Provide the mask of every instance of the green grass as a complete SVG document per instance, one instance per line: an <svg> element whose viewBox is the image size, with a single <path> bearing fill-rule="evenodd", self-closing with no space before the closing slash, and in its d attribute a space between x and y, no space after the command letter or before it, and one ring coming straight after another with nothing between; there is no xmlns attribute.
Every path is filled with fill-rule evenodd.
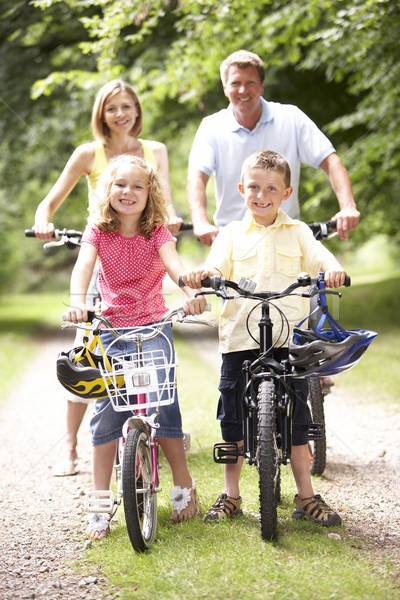
<svg viewBox="0 0 400 600"><path fill-rule="evenodd" d="M37 341L45 339L59 330L61 322L61 316L65 306L59 293L46 294L25 294L3 297L0 301L0 364L6 366L7 378L1 377L0 382L0 397L4 398L12 386L13 382L23 370L33 355L37 346Z"/></svg>

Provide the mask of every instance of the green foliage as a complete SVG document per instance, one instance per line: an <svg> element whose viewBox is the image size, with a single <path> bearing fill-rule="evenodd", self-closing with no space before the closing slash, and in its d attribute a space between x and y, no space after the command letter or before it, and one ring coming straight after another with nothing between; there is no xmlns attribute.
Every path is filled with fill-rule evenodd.
<svg viewBox="0 0 400 600"><path fill-rule="evenodd" d="M400 128L398 101L400 94L399 4L393 0L207 0L145 0L36 0L32 2L3 0L0 22L0 78L7 82L0 94L0 199L12 197L13 211L4 213L1 229L10 233L2 263L2 288L15 270L15 261L24 262L32 246L24 252L12 248L11 236L19 237L23 228L31 225L36 206L50 188L76 145L91 138L89 126L91 106L97 89L107 80L121 75L135 87L144 107L144 136L165 142L170 150L171 166L178 171L173 177L173 192L183 213L187 210L184 191L187 154L192 136L202 116L227 106L219 78L219 63L231 52L244 47L259 54L267 65L266 98L298 105L330 136L350 173L357 202L362 214L361 226L352 236L356 245L376 232L386 232L396 244L400 240L400 204L392 200L399 196ZM336 212L337 203L324 174L307 168L302 175L301 200L304 218L327 219ZM64 214L67 221L77 219L77 207L86 204L86 190L82 186Z"/></svg>

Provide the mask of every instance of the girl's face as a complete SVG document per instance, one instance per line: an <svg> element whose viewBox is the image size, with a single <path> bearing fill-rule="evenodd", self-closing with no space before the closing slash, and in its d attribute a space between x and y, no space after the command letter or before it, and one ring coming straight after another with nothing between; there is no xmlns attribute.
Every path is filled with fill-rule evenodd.
<svg viewBox="0 0 400 600"><path fill-rule="evenodd" d="M103 119L111 132L120 133L128 133L135 124L138 114L138 109L133 99L130 94L124 91L121 91L107 99L104 106Z"/></svg>
<svg viewBox="0 0 400 600"><path fill-rule="evenodd" d="M111 186L110 193L110 205L118 214L122 222L128 220L134 223L138 222L147 204L149 183L147 175L143 169L135 165L127 164L118 168Z"/></svg>

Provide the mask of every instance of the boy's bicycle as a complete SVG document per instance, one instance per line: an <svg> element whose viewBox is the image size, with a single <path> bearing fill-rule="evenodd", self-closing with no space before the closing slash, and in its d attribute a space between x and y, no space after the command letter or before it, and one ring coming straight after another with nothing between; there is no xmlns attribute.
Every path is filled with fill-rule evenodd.
<svg viewBox="0 0 400 600"><path fill-rule="evenodd" d="M236 463L241 455L246 462L257 466L259 477L259 492L261 536L267 540L277 539L277 505L280 495L280 465L290 462L292 442L292 415L294 396L291 381L296 377L330 376L341 372L355 365L377 333L361 330L345 331L330 315L326 301L326 294L340 295L338 291L326 290L322 272L318 277L311 277L307 274L300 274L296 281L281 292L255 291L255 283L243 278L238 284L218 276L208 277L202 281L203 288L212 288L213 292L202 290L201 295L214 294L228 301L235 298L251 299L259 302L252 311L261 306L261 316L258 324L260 335L258 357L253 361L245 361L242 368L245 381L245 391L242 400L244 447L241 451L236 443L219 443L214 446L214 460L218 463ZM274 357L273 326L270 317L270 308L275 301L293 295L310 298L319 296L323 317L315 331L296 328L289 344L289 358L279 361ZM331 329L322 329L324 319L328 319ZM284 325L285 317L282 311L278 310ZM306 292L297 292L298 288L308 288ZM345 285L350 285L350 280L347 276Z"/></svg>
<svg viewBox="0 0 400 600"><path fill-rule="evenodd" d="M106 516L105 526L115 513L123 497L123 503L127 529L132 546L138 553L147 550L154 541L157 527L157 493L162 490L159 485L157 430L158 426L157 419L160 407L173 403L175 398L177 364L171 342L164 332L165 325L173 321L202 323L197 319L187 318L182 308L175 308L166 313L159 323L148 326L131 328L125 332L115 330L109 320L100 313L89 311L89 322L86 327L87 333L83 346L66 353L61 353L57 361L57 375L59 380L69 391L87 398L100 399L108 396L114 410L119 412L126 411L127 419L123 427L123 433L118 450L118 459L115 466L116 472L117 490L115 499L112 491L89 491L86 498L86 512ZM119 341L134 342L136 350L133 354L112 354L113 346ZM163 336L165 349L144 351L145 342ZM113 341L103 349L100 339L100 325L114 337ZM93 351L97 343L101 355L95 355ZM93 334L93 339L89 345L89 329Z"/></svg>

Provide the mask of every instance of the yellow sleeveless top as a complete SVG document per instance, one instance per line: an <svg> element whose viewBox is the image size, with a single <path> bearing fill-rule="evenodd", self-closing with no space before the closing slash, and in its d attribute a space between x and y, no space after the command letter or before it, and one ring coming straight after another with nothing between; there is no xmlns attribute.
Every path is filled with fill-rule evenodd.
<svg viewBox="0 0 400 600"><path fill-rule="evenodd" d="M96 199L96 191L99 181L105 170L108 164L105 152L104 145L98 140L95 144L95 160L93 168L91 172L87 177L88 186L89 210L93 207ZM139 140L142 146L144 161L151 163L154 167L158 167L150 142L146 140L140 139Z"/></svg>

